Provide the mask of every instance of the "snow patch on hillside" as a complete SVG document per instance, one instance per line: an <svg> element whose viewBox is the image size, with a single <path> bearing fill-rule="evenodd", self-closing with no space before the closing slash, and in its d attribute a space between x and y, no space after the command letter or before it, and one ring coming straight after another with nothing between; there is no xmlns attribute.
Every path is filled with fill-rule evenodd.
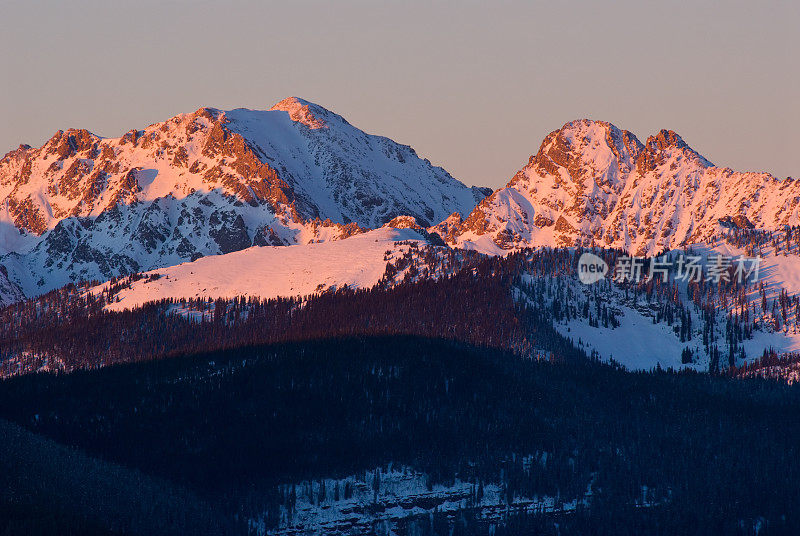
<svg viewBox="0 0 800 536"><path fill-rule="evenodd" d="M566 283L574 296L590 297L601 288L600 296L615 313L620 326L590 325L589 320L580 316L553 323L556 330L590 355L594 354L604 360L613 360L632 370L650 370L657 367L674 369L689 368L706 371L709 365L709 358L702 344L701 313L688 299L686 283L678 283L683 302L690 305L694 325L691 340L681 342L676 329L661 321L654 324L655 308L642 297L635 303L625 298L622 288L615 284L597 287L584 285L570 278ZM763 285L768 302L772 303L784 289L790 295L800 294L800 254L778 254L764 247L761 252L761 260L758 281ZM790 310L790 317L777 332L769 322L759 318L759 328L754 330L751 338L741 341L746 357L745 362L751 362L760 357L765 350L771 349L780 354L800 351L800 331L797 319ZM708 266L717 254L735 258L741 255L747 257L744 249L735 247L723 241L699 244L685 251L676 251L671 254L700 255L702 266ZM760 296L757 285L751 284L746 295L749 302L756 304L752 310L758 311ZM728 310L720 310L716 337L723 347L725 320ZM692 350L695 362L687 364L680 363L683 349ZM612 266L608 277L613 277L615 271Z"/></svg>
<svg viewBox="0 0 800 536"><path fill-rule="evenodd" d="M573 513L579 506L588 507L593 495L593 482L589 482L583 496L570 499L549 496L525 497L514 496L511 503L502 485L492 483L480 484L455 479L450 485L431 484L428 475L406 467L390 465L387 471L379 469L341 479L326 479L315 481L305 481L281 487L292 507L281 506L277 519L262 518L250 519L248 523L253 533L261 535L294 535L311 533L349 534L354 535L375 534L375 526L382 526L387 534L414 534L417 526L430 524L433 515L454 514L466 508L474 508L477 519L489 525L497 524L511 513ZM547 452L524 458L528 467L546 463ZM646 502L642 502L639 506L652 506Z"/></svg>
<svg viewBox="0 0 800 536"><path fill-rule="evenodd" d="M564 336L573 340L576 345L590 354L596 351L602 359L613 360L632 370L649 370L657 367L678 369L686 367L703 370L707 363L687 365L681 365L681 351L687 347L699 350L700 344L681 343L670 327L663 323L653 324L652 319L633 308L619 305L621 313L618 317L620 324L617 328L591 327L584 319L575 319L555 325L556 330Z"/></svg>
<svg viewBox="0 0 800 536"><path fill-rule="evenodd" d="M107 306L109 310L131 309L161 298L230 298L241 295L265 298L303 296L328 289L344 287L369 288L377 284L386 270L386 251L400 257L408 248L408 244L397 244L401 241L425 242L423 236L411 229L383 228L337 241L293 246L257 247L222 255L204 257L193 262L147 272L144 278L133 283L131 288L120 290L117 301ZM110 285L106 283L89 290L97 294Z"/></svg>

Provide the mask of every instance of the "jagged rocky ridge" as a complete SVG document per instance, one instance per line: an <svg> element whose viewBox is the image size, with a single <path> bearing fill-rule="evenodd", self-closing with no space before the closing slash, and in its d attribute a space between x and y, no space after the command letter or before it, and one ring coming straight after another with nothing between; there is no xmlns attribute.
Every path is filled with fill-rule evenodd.
<svg viewBox="0 0 800 536"><path fill-rule="evenodd" d="M232 252L256 245L289 245L342 238L381 225L400 215L410 215L427 227L455 211L466 215L489 191L464 186L442 169L419 157L412 148L383 137L366 134L335 113L293 96L264 111L239 109L225 112L205 107L114 139L103 139L85 130L59 131L39 149L24 145L0 159L0 254L11 278L31 295L77 280L100 279L179 263L207 255Z"/></svg>
<svg viewBox="0 0 800 536"><path fill-rule="evenodd" d="M723 227L758 228L772 230L800 223L800 181L776 178L766 173L744 173L717 167L691 148L675 132L663 130L642 144L633 134L609 123L584 119L570 122L546 136L539 150L508 184L482 201L466 219L455 213L434 228L451 244L496 253L516 248L534 246L597 246L621 248L640 256L707 240Z"/></svg>

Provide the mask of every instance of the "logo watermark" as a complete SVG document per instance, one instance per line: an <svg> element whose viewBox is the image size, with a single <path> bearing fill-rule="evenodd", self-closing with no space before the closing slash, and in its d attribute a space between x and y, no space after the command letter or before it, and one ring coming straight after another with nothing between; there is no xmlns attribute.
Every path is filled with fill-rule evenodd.
<svg viewBox="0 0 800 536"><path fill-rule="evenodd" d="M600 257L588 252L582 254L578 262L578 277L581 282L587 285L590 285L603 279L609 271L609 265Z"/></svg>
<svg viewBox="0 0 800 536"><path fill-rule="evenodd" d="M736 282L741 283L748 281L757 282L762 258L741 256L734 257L717 254L705 258L699 255L679 255L648 258L635 256L623 256L618 258L614 271L613 280L618 283L627 282L637 283L659 278L663 281L699 282L704 281L716 283L725 282ZM589 285L601 280L605 277L609 270L608 264L600 257L591 253L583 253L578 262L578 278L583 283Z"/></svg>

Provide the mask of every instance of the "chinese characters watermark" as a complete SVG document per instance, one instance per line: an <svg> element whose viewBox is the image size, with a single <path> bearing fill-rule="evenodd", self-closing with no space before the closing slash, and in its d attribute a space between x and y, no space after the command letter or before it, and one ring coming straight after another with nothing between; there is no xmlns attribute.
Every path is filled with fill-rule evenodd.
<svg viewBox="0 0 800 536"><path fill-rule="evenodd" d="M717 254L705 258L700 255L677 254L650 258L634 256L623 256L618 258L613 274L613 280L618 283L627 282L637 283L658 278L667 282L670 278L676 281L697 283L704 281L716 283L725 282L733 282L758 281L762 257L748 257L741 255L735 257ZM609 266L602 258L591 253L583 253L578 262L578 279L587 286L603 279L609 271Z"/></svg>
<svg viewBox="0 0 800 536"><path fill-rule="evenodd" d="M762 257L748 257L744 256L732 257L719 254L713 255L705 259L699 255L689 255L679 254L674 259L668 256L658 257L649 259L634 256L622 257L618 259L614 274L614 281L619 282L629 281L636 283L643 281L652 280L659 276L662 281L667 281L671 274L674 281L699 282L704 281L718 283L722 281L742 283L749 280L755 283L758 279Z"/></svg>

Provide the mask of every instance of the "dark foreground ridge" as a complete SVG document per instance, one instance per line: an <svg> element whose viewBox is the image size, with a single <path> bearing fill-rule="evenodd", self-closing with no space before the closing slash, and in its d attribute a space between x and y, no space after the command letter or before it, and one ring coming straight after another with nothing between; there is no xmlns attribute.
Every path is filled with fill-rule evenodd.
<svg viewBox="0 0 800 536"><path fill-rule="evenodd" d="M174 503L188 512L173 522L187 524L176 533L191 533L196 504L212 504L229 519L228 529L246 533L246 519L263 519L267 531L279 530L303 493L294 483L344 477L394 465L425 472L431 489L458 481L474 483L475 495L457 515L435 514L396 523L398 534L618 534L791 534L800 524L800 453L800 389L761 379L738 380L696 373L635 373L579 358L554 363L520 358L509 351L411 335L320 339L227 350L61 375L27 375L0 382L0 416L30 431L2 435L3 463L50 467L35 488L21 486L31 471L5 472L5 489L22 491L3 495L5 513L24 495L26 507L38 512L57 509L61 483L77 469L63 454L104 460L83 468L82 493L94 498L115 474L105 469L112 466L148 476L139 482L126 480L130 507L118 519L130 519L132 511L159 518L159 496L147 492L149 478L186 491L181 497L197 497ZM68 517L59 519L66 527L84 524L123 533L145 533L111 518L101 503L81 501ZM589 497L570 511L521 513L514 505L526 497L558 496L565 502L584 497ZM488 523L481 516L479 495L496 483L508 507L501 519ZM33 451L11 448L22 433L39 447ZM546 453L546 463L525 463L526 457ZM340 493L338 488L322 493L322 506ZM366 533L383 534L386 526L378 523Z"/></svg>

